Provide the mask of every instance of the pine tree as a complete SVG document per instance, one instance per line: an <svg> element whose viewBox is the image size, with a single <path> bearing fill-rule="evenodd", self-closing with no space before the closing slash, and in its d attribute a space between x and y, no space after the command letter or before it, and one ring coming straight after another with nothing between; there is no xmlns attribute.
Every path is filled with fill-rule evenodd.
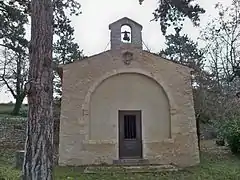
<svg viewBox="0 0 240 180"><path fill-rule="evenodd" d="M53 31L53 8L51 0L31 0L31 31L30 54L29 84L27 89L29 106L27 130L26 148L23 170L23 179L26 180L32 179L33 180L50 180L54 178L52 173L53 169L53 114L52 110L53 96L53 80L52 57Z"/></svg>
<svg viewBox="0 0 240 180"><path fill-rule="evenodd" d="M205 13L205 10L202 8L192 0L159 0L158 6L153 13L155 21L159 21L160 23L162 33L165 35L168 27L172 26L173 27L181 27L183 26L182 22L187 18L188 18L192 21L194 25L198 26L200 20L199 15ZM139 0L139 3L142 4L144 0Z"/></svg>

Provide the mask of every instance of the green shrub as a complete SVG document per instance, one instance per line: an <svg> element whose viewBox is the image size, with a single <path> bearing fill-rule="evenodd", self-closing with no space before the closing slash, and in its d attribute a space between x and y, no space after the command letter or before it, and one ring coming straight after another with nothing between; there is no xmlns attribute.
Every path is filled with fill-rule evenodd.
<svg viewBox="0 0 240 180"><path fill-rule="evenodd" d="M28 110L26 109L21 109L19 113L19 116L23 117L27 117L28 115Z"/></svg>
<svg viewBox="0 0 240 180"><path fill-rule="evenodd" d="M13 168L9 166L0 166L0 180L19 180L21 177L21 173L20 171Z"/></svg>
<svg viewBox="0 0 240 180"><path fill-rule="evenodd" d="M235 119L228 120L223 123L219 128L219 135L226 140L230 148L232 153L236 154L240 154L240 118L233 118Z"/></svg>

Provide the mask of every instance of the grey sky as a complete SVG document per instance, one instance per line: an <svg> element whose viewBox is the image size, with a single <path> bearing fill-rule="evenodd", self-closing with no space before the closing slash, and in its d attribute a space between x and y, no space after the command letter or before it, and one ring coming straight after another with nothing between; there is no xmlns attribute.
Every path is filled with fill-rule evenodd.
<svg viewBox="0 0 240 180"><path fill-rule="evenodd" d="M157 0L145 0L142 6L139 5L138 0L78 0L82 6L82 12L83 12L80 16L72 18L72 23L75 28L75 37L80 46L84 51L85 55L89 56L100 52L104 51L106 47L110 40L108 25L113 22L125 16L130 18L143 25L143 41L152 52L158 52L164 47L164 43L165 39L161 34L160 27L158 22L149 22L153 17L152 12L157 6ZM232 1L230 0L197 0L202 7L206 10L206 14L201 16L201 26L204 27L209 20L209 16L214 17L216 13L214 6L218 1L225 5L230 5ZM199 34L199 28L194 28L191 23L187 21L184 28L184 32L190 35L195 41ZM10 94L5 91L7 90L0 90L0 102L5 102L14 101ZM106 48L109 49L109 46Z"/></svg>

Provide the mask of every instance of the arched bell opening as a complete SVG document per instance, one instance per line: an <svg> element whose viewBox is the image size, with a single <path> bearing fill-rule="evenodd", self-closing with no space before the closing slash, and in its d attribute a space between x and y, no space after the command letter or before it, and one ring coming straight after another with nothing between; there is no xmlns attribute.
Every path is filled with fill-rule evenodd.
<svg viewBox="0 0 240 180"><path fill-rule="evenodd" d="M126 43L131 43L132 39L132 30L130 26L128 25L123 25L121 28L121 42Z"/></svg>

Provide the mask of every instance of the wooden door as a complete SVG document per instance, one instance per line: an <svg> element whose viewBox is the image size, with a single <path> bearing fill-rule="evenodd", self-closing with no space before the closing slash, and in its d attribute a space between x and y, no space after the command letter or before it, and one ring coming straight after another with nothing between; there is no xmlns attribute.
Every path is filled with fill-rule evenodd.
<svg viewBox="0 0 240 180"><path fill-rule="evenodd" d="M141 111L121 111L120 109L119 114L119 158L122 159L137 159L142 158L142 140Z"/></svg>

